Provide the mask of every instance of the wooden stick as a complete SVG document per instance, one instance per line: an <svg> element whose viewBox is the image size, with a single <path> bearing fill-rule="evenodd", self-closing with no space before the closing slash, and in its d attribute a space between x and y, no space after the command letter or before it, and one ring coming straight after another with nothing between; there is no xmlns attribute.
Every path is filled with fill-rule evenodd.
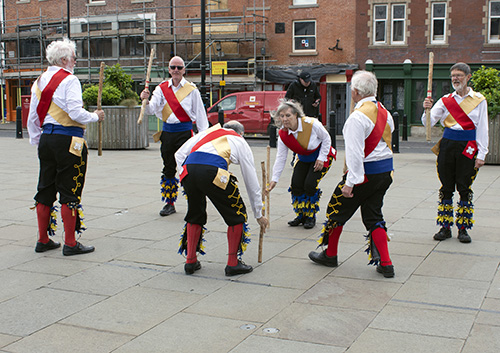
<svg viewBox="0 0 500 353"><path fill-rule="evenodd" d="M151 69L155 51L155 47L152 47L149 60L146 76L145 86L145 90L149 88L150 78ZM149 99L143 99L139 117L137 123L141 124L143 119L145 110L148 100Z"/></svg>
<svg viewBox="0 0 500 353"><path fill-rule="evenodd" d="M97 108L98 110L102 110L102 95L103 85L104 73L105 63L101 62L100 66L99 79L98 95L97 102ZM102 146L103 132L103 128L102 121L99 121L98 126L99 127L98 134L98 156L102 156Z"/></svg>
<svg viewBox="0 0 500 353"><path fill-rule="evenodd" d="M267 149L267 158L266 171L267 169L266 178L266 188L269 187L270 183L270 147L268 144ZM270 228L270 194L269 192L266 196L267 205L266 209L266 213L268 221L268 227L266 228Z"/></svg>
<svg viewBox="0 0 500 353"><path fill-rule="evenodd" d="M262 261L263 239L264 233L266 228L261 226L260 229L259 241L258 254L258 262L261 263ZM265 206L265 191L266 175L265 162L263 161L261 162L262 176L262 199Z"/></svg>
<svg viewBox="0 0 500 353"><path fill-rule="evenodd" d="M427 99L428 98L432 98L432 91L433 69L433 63L434 57L433 52L429 53L428 75ZM430 113L430 108L426 108L428 109L425 109L426 117L426 140L429 141L431 140L431 128L432 128L431 124Z"/></svg>

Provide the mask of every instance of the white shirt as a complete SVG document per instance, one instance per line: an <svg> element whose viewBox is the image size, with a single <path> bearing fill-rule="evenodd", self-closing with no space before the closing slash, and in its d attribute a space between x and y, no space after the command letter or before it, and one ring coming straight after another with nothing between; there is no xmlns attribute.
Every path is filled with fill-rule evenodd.
<svg viewBox="0 0 500 353"><path fill-rule="evenodd" d="M185 98L179 103L191 119L196 124L198 131L205 131L208 127L208 120L205 107L204 107L199 90L195 89ZM146 107L145 113L149 115L154 114L156 115L158 119L162 120L162 110L166 103L166 99L163 94L161 87L158 85L153 92L151 99ZM175 93L186 84L191 84L183 77L181 81L177 87L172 85L172 79L168 80L168 87L172 87L173 92ZM180 122L173 112L168 118L166 122L169 124L176 124Z"/></svg>
<svg viewBox="0 0 500 353"><path fill-rule="evenodd" d="M98 115L94 113L89 112L83 108L82 93L80 81L75 75L70 75L63 79L53 94L52 100L56 105L67 113L71 119L78 123L85 125L89 123L98 121ZM39 101L36 95L35 91L32 86L31 100L27 123L27 127L30 138L31 145L38 145L42 130L40 126L40 121L37 112L37 108ZM46 86L54 75L62 68L58 66L49 66L37 81L38 88L43 91ZM44 124L49 124L60 125L48 112L44 120Z"/></svg>
<svg viewBox="0 0 500 353"><path fill-rule="evenodd" d="M468 115L474 124L476 129L476 139L478 146L478 153L477 158L483 160L488 152L488 145L489 141L488 130L488 124L487 101L483 100L480 104L473 109ZM450 114L443 102L442 103L442 98L432 107L430 115L431 121L431 126L435 125L439 120L442 126L444 126L444 121L449 114ZM468 93L463 97L459 96L456 91L452 93L452 96L456 101L459 104L468 96L474 97L474 95L481 96L481 94L473 91L470 87ZM463 131L463 129L460 124L456 124L449 129ZM426 116L424 111L421 120L424 126L426 125Z"/></svg>
<svg viewBox="0 0 500 353"><path fill-rule="evenodd" d="M324 162L327 160L331 145L331 140L330 135L319 120L307 117L309 123L311 120L313 123L311 134L307 148L307 150L315 150L321 143L321 146L317 160ZM278 182L285 166L288 152L289 149L279 137L278 141L276 159L273 168L273 173L271 181ZM303 132L302 119L298 118L298 129L294 131L288 130L288 134L292 134L296 139L299 132Z"/></svg>
<svg viewBox="0 0 500 353"><path fill-rule="evenodd" d="M250 147L244 138L231 135L226 135L231 151L229 159L233 164L239 164L254 215L256 219L261 218L263 205L260 185L257 176L254 164L254 159L252 151ZM175 154L178 172L181 174L183 170L183 164L192 149L197 142L207 135L206 131L194 136L184 143ZM219 155L211 142L208 142L198 148L197 151Z"/></svg>
<svg viewBox="0 0 500 353"><path fill-rule="evenodd" d="M364 153L365 145L365 141L374 129L375 125L366 115L359 111L355 110L348 118L345 123L343 130L343 134L345 143L346 163L348 171L346 182L347 186L352 187L357 184L363 183L365 174L363 162L370 162L383 160L391 158L393 155L391 150L382 137L374 150L365 158ZM371 97L365 97L356 104L355 109L358 109L364 102L368 101L377 102L375 96ZM391 115L388 111L387 118L387 122L390 126L391 132L394 131L394 123Z"/></svg>

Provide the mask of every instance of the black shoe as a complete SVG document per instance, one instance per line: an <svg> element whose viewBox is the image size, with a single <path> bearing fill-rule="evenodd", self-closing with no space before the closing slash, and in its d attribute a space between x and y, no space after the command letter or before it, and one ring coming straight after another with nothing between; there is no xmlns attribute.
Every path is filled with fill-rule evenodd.
<svg viewBox="0 0 500 353"><path fill-rule="evenodd" d="M311 229L315 226L316 222L316 218L314 217L310 218L306 218L305 222L304 223L304 228L307 229Z"/></svg>
<svg viewBox="0 0 500 353"><path fill-rule="evenodd" d="M299 226L300 225L304 223L304 218L302 216L298 216L293 220L289 221L288 224L289 225L293 227Z"/></svg>
<svg viewBox="0 0 500 353"><path fill-rule="evenodd" d="M58 242L54 242L53 240L49 239L49 242L45 244L40 242L37 242L35 249L35 252L40 253L50 250L59 248L62 245Z"/></svg>
<svg viewBox="0 0 500 353"><path fill-rule="evenodd" d="M447 239L452 237L451 230L447 228L443 227L439 230L439 232L434 235L434 239L439 241Z"/></svg>
<svg viewBox="0 0 500 353"><path fill-rule="evenodd" d="M253 271L253 267L249 265L244 264L241 260L238 260L238 264L235 266L226 266L225 271L225 275L227 276L231 276L248 273Z"/></svg>
<svg viewBox="0 0 500 353"><path fill-rule="evenodd" d="M395 274L393 265L381 266L383 265L378 265L376 269L378 273L380 273L386 278L390 278L394 277Z"/></svg>
<svg viewBox="0 0 500 353"><path fill-rule="evenodd" d="M72 247L65 245L63 247L63 255L65 256L69 256L83 254L92 252L96 249L95 248L94 246L85 246L78 242L74 245L76 246Z"/></svg>
<svg viewBox="0 0 500 353"><path fill-rule="evenodd" d="M198 261L194 262L196 263L186 263L184 267L185 271L186 274L189 275L193 274L196 271L200 269L201 269L201 263Z"/></svg>
<svg viewBox="0 0 500 353"><path fill-rule="evenodd" d="M463 229L459 229L458 238L459 241L463 243L471 243L471 238L468 234L466 229L464 227Z"/></svg>
<svg viewBox="0 0 500 353"><path fill-rule="evenodd" d="M337 267L338 265L337 256L334 256L330 257L326 255L326 250L323 251L318 253L318 252L311 251L309 254L309 258L314 262L328 267Z"/></svg>
<svg viewBox="0 0 500 353"><path fill-rule="evenodd" d="M170 215L174 213L176 213L175 206L172 204L166 204L163 208L159 213L162 217Z"/></svg>

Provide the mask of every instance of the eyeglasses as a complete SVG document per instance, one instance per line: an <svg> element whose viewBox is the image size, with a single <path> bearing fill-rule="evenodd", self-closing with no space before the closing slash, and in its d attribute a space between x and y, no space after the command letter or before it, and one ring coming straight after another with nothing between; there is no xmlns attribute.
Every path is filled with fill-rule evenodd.
<svg viewBox="0 0 500 353"><path fill-rule="evenodd" d="M457 74L455 75L450 75L450 78L454 79L455 78L461 79L465 77L465 75L463 74Z"/></svg>
<svg viewBox="0 0 500 353"><path fill-rule="evenodd" d="M184 69L184 66L171 65L168 67L172 70L175 70L176 69L180 71Z"/></svg>

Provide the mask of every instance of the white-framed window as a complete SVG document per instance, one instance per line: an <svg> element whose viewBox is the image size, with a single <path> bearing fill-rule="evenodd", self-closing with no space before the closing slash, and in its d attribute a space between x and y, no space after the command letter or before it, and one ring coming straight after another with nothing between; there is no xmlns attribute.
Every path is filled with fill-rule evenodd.
<svg viewBox="0 0 500 353"><path fill-rule="evenodd" d="M387 28L387 23L388 15L387 10L388 6L385 4L380 5L374 5L374 27L373 31L374 35L373 42L376 44L386 44L387 42L386 38Z"/></svg>
<svg viewBox="0 0 500 353"><path fill-rule="evenodd" d="M293 6L308 5L315 5L317 4L317 0L293 0Z"/></svg>
<svg viewBox="0 0 500 353"><path fill-rule="evenodd" d="M488 34L488 42L493 43L500 43L500 1L490 1L489 5Z"/></svg>
<svg viewBox="0 0 500 353"><path fill-rule="evenodd" d="M404 44L405 42L406 15L406 4L393 4L392 7L392 27L391 44Z"/></svg>
<svg viewBox="0 0 500 353"><path fill-rule="evenodd" d="M446 35L447 3L443 2L436 2L431 4L431 43L433 44L446 43Z"/></svg>
<svg viewBox="0 0 500 353"><path fill-rule="evenodd" d="M299 52L316 51L316 20L310 21L293 21L293 52Z"/></svg>

